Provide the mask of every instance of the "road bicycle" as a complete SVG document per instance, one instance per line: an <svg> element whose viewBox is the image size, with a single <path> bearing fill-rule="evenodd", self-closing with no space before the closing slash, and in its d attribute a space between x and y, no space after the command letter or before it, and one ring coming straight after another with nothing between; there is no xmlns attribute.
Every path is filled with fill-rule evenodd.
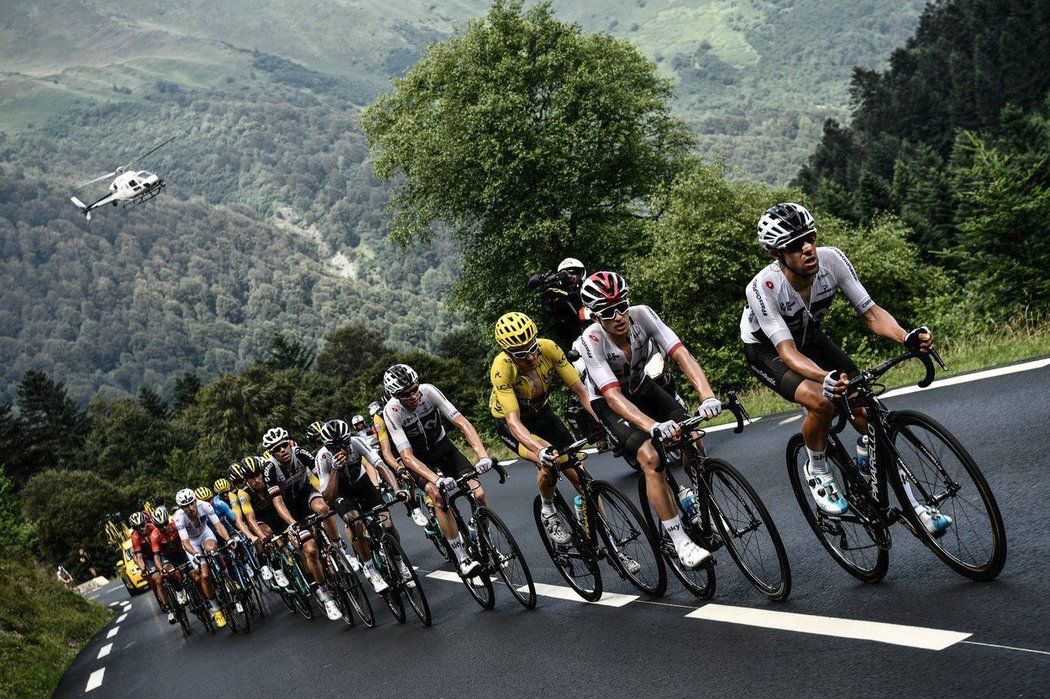
<svg viewBox="0 0 1050 699"><path fill-rule="evenodd" d="M341 545L331 539L322 524L330 518L339 516L335 509L323 514L312 513L303 520L305 526L313 535L318 547L318 552L329 590L341 612L344 622L350 626L355 625L355 613L367 628L375 627L375 617L363 585L357 573L360 565L356 558Z"/></svg>
<svg viewBox="0 0 1050 699"><path fill-rule="evenodd" d="M162 585L169 610L174 614L185 635L191 633L188 608L190 604L190 595L186 589L185 578L187 574L181 568L177 569L170 564L166 564L161 571Z"/></svg>
<svg viewBox="0 0 1050 699"><path fill-rule="evenodd" d="M985 581L995 578L1004 568L1007 550L1005 528L996 500L981 470L964 447L949 430L925 414L910 410L891 410L878 398L886 389L878 380L889 370L911 359L921 360L927 372L917 386L927 388L935 377L934 359L943 371L948 369L935 349L926 354L906 353L852 377L838 407L838 415L830 433L826 455L849 507L843 515L826 514L815 505L804 470L808 457L801 432L788 441L787 462L792 488L808 523L832 558L851 575L865 582L877 582L887 574L891 544L890 526L899 522L954 571L973 580ZM861 471L838 435L850 415L862 410L867 414L867 470ZM937 535L926 530L915 507L932 507L952 519L951 527ZM887 485L891 486L899 506L891 505Z"/></svg>
<svg viewBox="0 0 1050 699"><path fill-rule="evenodd" d="M550 558L564 579L583 599L593 602L601 598L604 587L599 561L606 561L619 577L650 597L659 597L666 591L667 575L664 561L652 532L635 505L611 483L593 478L582 465L587 454L577 451L589 441L585 438L566 447L550 471L555 477L554 505L560 519L570 531L571 541L563 545L552 541L547 533L542 512L542 499L538 494L534 501L533 512L538 531ZM580 494L576 496L576 490L571 491L581 502L578 509L569 505L556 485L565 470L575 470L580 482Z"/></svg>
<svg viewBox="0 0 1050 699"><path fill-rule="evenodd" d="M698 427L705 419L701 415L679 422L683 437L676 444L653 438L653 443L666 467L663 473L672 493L678 495L682 490L670 466L681 463L697 499L692 512L686 512L679 497L674 498L684 529L691 539L713 554L694 570L682 566L670 537L656 521L647 496L645 477L639 477L639 498L647 521L653 532L661 532L659 543L665 558L675 575L690 592L701 598L712 597L716 588L715 553L724 547L744 576L760 593L773 600L785 600L791 591L791 571L786 551L773 519L758 494L743 474L725 460L705 455L697 441L706 434ZM740 435L749 416L731 391L723 408L737 417L734 432Z"/></svg>
<svg viewBox="0 0 1050 699"><path fill-rule="evenodd" d="M174 600L181 611L182 617L177 610L176 615L185 632L190 633L190 628L187 611L195 616L209 633L215 633L215 628L211 610L208 602L201 591L199 581L194 579L192 572L196 572L195 564L191 559L173 568L170 574L165 574L164 585L169 601Z"/></svg>
<svg viewBox="0 0 1050 699"><path fill-rule="evenodd" d="M348 526L352 527L356 521L361 521L365 528L364 538L368 541L376 569L389 586L388 590L382 594L384 601L394 617L399 623L405 623L407 617L403 599L407 598L415 614L425 626L430 626L433 621L429 603L421 582L410 560L396 539L383 525L381 514L388 511L395 503L383 503L350 519Z"/></svg>
<svg viewBox="0 0 1050 699"><path fill-rule="evenodd" d="M276 592L291 612L301 614L304 618L311 619L315 616L311 600L312 595L304 555L300 549L292 546L290 538L293 533L290 529L274 536L264 544L270 563L271 569L282 571L289 584L284 587L275 584Z"/></svg>
<svg viewBox="0 0 1050 699"><path fill-rule="evenodd" d="M465 537L468 553L472 559L480 563L480 569L466 577L455 564L455 569L473 598L485 609L492 609L495 604L495 593L491 578L498 576L520 605L528 609L535 608L537 601L534 581L526 561L516 541L502 520L491 508L481 505L468 481L479 478L477 472L471 471L457 478L455 487L448 492L443 492L444 502L455 519L459 531L470 535ZM470 520L465 520L455 502L462 499L468 503L471 513ZM505 469L496 462L492 467L499 475L499 483L505 483L507 476ZM457 561L447 541L442 536L440 544L446 548L447 560Z"/></svg>
<svg viewBox="0 0 1050 699"><path fill-rule="evenodd" d="M227 620L232 633L240 632L246 634L250 631L251 608L250 593L250 585L246 584L231 553L237 546L237 541L232 539L203 555L207 561L217 602Z"/></svg>

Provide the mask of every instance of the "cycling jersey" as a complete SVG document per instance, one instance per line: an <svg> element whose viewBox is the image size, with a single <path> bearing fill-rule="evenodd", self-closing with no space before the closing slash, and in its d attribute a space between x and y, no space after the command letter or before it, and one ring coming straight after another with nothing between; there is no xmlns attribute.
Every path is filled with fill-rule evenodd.
<svg viewBox="0 0 1050 699"><path fill-rule="evenodd" d="M141 555L147 560L151 560L153 553L150 542L150 538L155 526L148 521L141 530L133 530L131 535L132 551Z"/></svg>
<svg viewBox="0 0 1050 699"><path fill-rule="evenodd" d="M302 447L294 446L289 466L284 466L274 458L266 461L263 472L264 480L270 496L280 494L282 490L298 487L309 483L315 463L315 457Z"/></svg>
<svg viewBox="0 0 1050 699"><path fill-rule="evenodd" d="M416 452L429 452L440 442L446 439L446 433L440 415L451 421L461 413L450 403L440 390L431 384L420 384L419 388L420 398L419 403L415 409L409 410L396 398L391 398L384 408L383 413L388 433L397 453L410 447Z"/></svg>
<svg viewBox="0 0 1050 699"><path fill-rule="evenodd" d="M197 517L197 522L192 521L185 508L181 508L174 513L172 520L176 525L181 540L191 542L198 553L202 552L207 541L216 539L214 530L210 525L219 525L220 523L213 507L208 503L199 500L187 507L196 507Z"/></svg>
<svg viewBox="0 0 1050 699"><path fill-rule="evenodd" d="M840 249L832 247L817 247L816 252L820 267L814 278L807 304L790 284L778 262L768 265L753 278L746 288L747 301L740 322L741 339L747 344L768 343L774 346L788 339L794 339L797 345L805 344L810 327L819 328L820 321L827 312L836 289L841 289L858 314L863 314L875 304L860 282L853 266Z"/></svg>
<svg viewBox="0 0 1050 699"><path fill-rule="evenodd" d="M659 317L651 308L645 305L630 306L628 312L631 319L629 338L631 353L630 358L616 345L600 323L595 322L582 333L579 349L589 378L600 394L614 387L623 387L628 392L638 388L645 376L644 368L649 358L645 348L649 340L653 338L666 355L671 355L682 343L677 336Z"/></svg>
<svg viewBox="0 0 1050 699"><path fill-rule="evenodd" d="M325 489L330 481L333 470L339 468L344 469L342 480L355 481L366 474L363 464L363 460L367 460L373 467L378 467L381 460L379 456L370 446L365 438L355 435L350 438L350 444L347 457L342 467L338 466L333 455L324 447L316 453L316 471L320 484L321 491Z"/></svg>
<svg viewBox="0 0 1050 699"><path fill-rule="evenodd" d="M492 417L501 418L512 412L531 413L538 411L547 404L548 391L556 374L567 387L580 380L579 374L568 362L562 349L551 340L540 337L537 341L539 353L534 370L535 378L522 371L507 352L500 352L495 358L490 370L491 391L489 405Z"/></svg>
<svg viewBox="0 0 1050 699"><path fill-rule="evenodd" d="M220 495L215 495L212 501L212 505L224 526L229 531L236 526L236 520L233 509L225 501Z"/></svg>
<svg viewBox="0 0 1050 699"><path fill-rule="evenodd" d="M184 552L181 533L174 521L169 521L165 527L155 527L150 534L150 542L151 550L172 562L181 557Z"/></svg>

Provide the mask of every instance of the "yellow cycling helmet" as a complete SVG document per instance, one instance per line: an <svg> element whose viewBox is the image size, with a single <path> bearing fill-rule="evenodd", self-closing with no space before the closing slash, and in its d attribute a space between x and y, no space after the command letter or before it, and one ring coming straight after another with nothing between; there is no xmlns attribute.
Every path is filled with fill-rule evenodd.
<svg viewBox="0 0 1050 699"><path fill-rule="evenodd" d="M216 494L222 494L226 493L231 489L231 485L228 479L224 478L218 478L213 484L213 489Z"/></svg>
<svg viewBox="0 0 1050 699"><path fill-rule="evenodd" d="M194 492L195 496L200 500L205 501L210 501L213 495L211 489L206 486L199 486Z"/></svg>
<svg viewBox="0 0 1050 699"><path fill-rule="evenodd" d="M494 336L497 343L504 351L513 348L522 348L530 345L536 340L538 333L537 327L533 320L523 313L517 312L509 312L500 317L495 325Z"/></svg>

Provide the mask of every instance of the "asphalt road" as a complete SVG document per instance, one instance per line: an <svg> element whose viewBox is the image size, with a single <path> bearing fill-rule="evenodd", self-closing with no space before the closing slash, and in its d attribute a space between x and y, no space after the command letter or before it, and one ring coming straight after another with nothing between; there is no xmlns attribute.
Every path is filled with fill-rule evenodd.
<svg viewBox="0 0 1050 699"><path fill-rule="evenodd" d="M1050 693L1050 580L1050 504L1050 366L887 399L891 406L921 410L940 420L962 440L982 467L998 499L1008 531L1009 554L1005 570L994 583L974 583L955 575L901 527L895 527L889 575L878 585L860 584L834 564L809 530L792 496L783 457L787 440L800 426L791 414L762 418L738 437L725 430L708 436L708 449L738 466L757 488L777 522L790 557L794 583L789 601L769 603L744 580L725 553L720 556L715 604L903 625L971 634L941 650L692 618L686 615L703 605L671 578L667 595L659 600L638 599L618 608L541 596L537 610L525 611L497 584L497 608L483 612L458 582L423 578L436 623L425 629L411 617L404 627L395 623L379 599L372 599L379 624L374 630L291 615L275 597L268 601L273 616L245 635L195 633L186 637L157 613L151 594L139 596L77 656L55 696L82 695L94 676L102 696L147 696L155 692L259 696L376 694L537 696L682 695L934 695L938 696L1043 695ZM542 548L531 513L535 489L532 468L517 464L505 486L486 479L491 504L502 515L523 548L537 582L565 585ZM448 567L400 509L398 522L409 557L425 572ZM636 500L636 478L622 463L602 455L588 461L593 474L612 482ZM101 604L118 605L129 598L119 583L95 593ZM634 590L606 577L609 591L635 595ZM912 632L901 630L899 639L906 643Z"/></svg>

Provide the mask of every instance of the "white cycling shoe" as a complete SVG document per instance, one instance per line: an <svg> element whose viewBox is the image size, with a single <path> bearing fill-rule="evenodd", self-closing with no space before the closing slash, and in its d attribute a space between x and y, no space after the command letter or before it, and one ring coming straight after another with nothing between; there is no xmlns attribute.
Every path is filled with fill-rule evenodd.
<svg viewBox="0 0 1050 699"><path fill-rule="evenodd" d="M478 572L481 567L479 562L470 558L466 558L459 563L459 571L463 577L471 577Z"/></svg>
<svg viewBox="0 0 1050 699"><path fill-rule="evenodd" d="M550 540L555 544L561 546L569 544L571 540L571 533L566 529L557 513L549 515L544 515L543 518L545 529Z"/></svg>
<svg viewBox="0 0 1050 699"><path fill-rule="evenodd" d="M617 551L617 555L620 562L624 569L630 574L635 574L639 572L641 568L640 564L634 559L622 551Z"/></svg>
<svg viewBox="0 0 1050 699"><path fill-rule="evenodd" d="M178 622L176 616L173 611L167 611L167 620L169 624L173 625Z"/></svg>
<svg viewBox="0 0 1050 699"><path fill-rule="evenodd" d="M317 600L323 608L328 619L334 621L342 619L342 614L332 596L325 590L318 588L315 592L315 596Z"/></svg>
<svg viewBox="0 0 1050 699"><path fill-rule="evenodd" d="M278 569L275 569L271 572L273 573L273 577L277 584L281 587L289 587L290 583L282 570Z"/></svg>
<svg viewBox="0 0 1050 699"><path fill-rule="evenodd" d="M260 567L260 574L263 580L268 582L272 580L274 577L273 571L269 567L264 565Z"/></svg>
<svg viewBox="0 0 1050 699"><path fill-rule="evenodd" d="M423 527L427 526L428 522L427 518L420 508L417 507L411 511L411 518L414 523L419 527Z"/></svg>
<svg viewBox="0 0 1050 699"><path fill-rule="evenodd" d="M411 588L415 588L415 583L412 578L412 574L406 564L402 560L398 560L397 563L399 574L406 587Z"/></svg>
<svg viewBox="0 0 1050 699"><path fill-rule="evenodd" d="M383 594L389 590L389 585L376 570L376 572L365 570L365 576L369 581L377 594Z"/></svg>
<svg viewBox="0 0 1050 699"><path fill-rule="evenodd" d="M695 569L710 557L711 553L688 538L682 544L676 547L676 552L680 562L685 569Z"/></svg>
<svg viewBox="0 0 1050 699"><path fill-rule="evenodd" d="M811 474L809 462L804 468L804 473L812 495L818 507L827 514L836 515L844 514L848 508L848 503L841 494L839 490L833 474Z"/></svg>
<svg viewBox="0 0 1050 699"><path fill-rule="evenodd" d="M944 535L951 526L953 522L951 518L943 514L934 507L925 505L915 505L914 510L925 528L934 538L939 538Z"/></svg>

